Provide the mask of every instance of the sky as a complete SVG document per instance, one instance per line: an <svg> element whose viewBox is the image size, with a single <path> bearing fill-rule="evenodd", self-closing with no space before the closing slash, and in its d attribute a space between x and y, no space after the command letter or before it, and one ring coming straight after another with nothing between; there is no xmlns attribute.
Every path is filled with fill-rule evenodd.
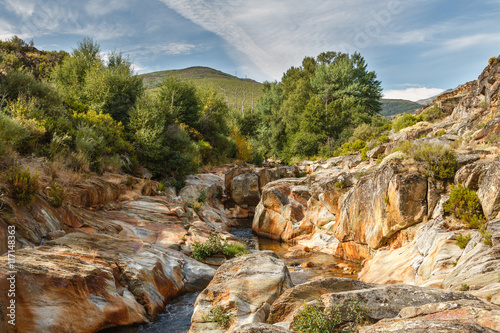
<svg viewBox="0 0 500 333"><path fill-rule="evenodd" d="M326 50L350 53L359 52L382 83L384 97L416 100L429 97L477 78L487 64L489 57L500 55L500 0L463 1L423 0L171 0L0 0L0 40L6 40L16 35L27 41L32 40L38 49L72 51L84 37L90 37L99 43L104 54L111 51L121 51L130 58L137 73L201 66L211 67L239 77L247 77L260 82L280 80L284 72L292 66L298 67L306 56L314 57Z"/></svg>

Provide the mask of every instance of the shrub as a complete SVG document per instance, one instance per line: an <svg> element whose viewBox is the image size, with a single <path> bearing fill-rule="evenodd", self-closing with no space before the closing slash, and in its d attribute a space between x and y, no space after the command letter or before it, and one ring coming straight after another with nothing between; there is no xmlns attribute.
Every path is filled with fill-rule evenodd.
<svg viewBox="0 0 500 333"><path fill-rule="evenodd" d="M443 180L453 179L457 168L456 156L453 150L444 147L440 145L426 144L413 146L411 156L417 161L427 163L427 176Z"/></svg>
<svg viewBox="0 0 500 333"><path fill-rule="evenodd" d="M468 235L464 236L460 233L459 233L457 238L456 243L461 249L464 249L467 245L468 243L471 239L471 234L466 234Z"/></svg>
<svg viewBox="0 0 500 333"><path fill-rule="evenodd" d="M22 170L20 166L15 169L11 169L11 175L8 180L10 185L12 186L12 191L11 193L12 197L16 202L19 205L29 206L35 199L35 197L39 189L38 176L39 175L31 176L29 168Z"/></svg>
<svg viewBox="0 0 500 333"><path fill-rule="evenodd" d="M196 241L191 244L192 253L192 257L197 260L201 261L210 256L216 254L223 254L229 257L234 257L239 255L248 253L248 251L243 245L236 243L229 243L226 241L222 242L220 235L212 235L207 239L206 243L201 243Z"/></svg>
<svg viewBox="0 0 500 333"><path fill-rule="evenodd" d="M420 121L417 117L411 114L407 114L405 113L400 115L393 121L392 126L395 132L399 132L401 129L414 125L418 122Z"/></svg>
<svg viewBox="0 0 500 333"><path fill-rule="evenodd" d="M355 301L348 303L346 311L341 311L340 306L331 306L322 311L318 305L313 303L305 303L292 323L291 326L295 331L303 333L343 332L358 332L356 326L364 321L366 317L365 309L360 306L358 302ZM322 301L320 297L317 303L321 304Z"/></svg>
<svg viewBox="0 0 500 333"><path fill-rule="evenodd" d="M337 156L343 156L354 155L358 153L361 153L366 156L366 142L362 140L358 140L354 142L349 142L345 143L335 151L334 155Z"/></svg>
<svg viewBox="0 0 500 333"><path fill-rule="evenodd" d="M455 217L464 221L469 228L475 229L480 228L484 225L485 221L484 215L476 191L470 190L466 188L461 184L452 185L450 194L450 198L443 206L445 212L452 213Z"/></svg>
<svg viewBox="0 0 500 333"><path fill-rule="evenodd" d="M467 291L468 289L468 284L462 284L460 288L460 291Z"/></svg>
<svg viewBox="0 0 500 333"><path fill-rule="evenodd" d="M53 182L50 187L49 192L48 190L48 195L50 199L50 203L55 207L61 207L65 198L65 191L63 187L59 184L55 182Z"/></svg>
<svg viewBox="0 0 500 333"><path fill-rule="evenodd" d="M437 120L443 118L448 115L443 110L436 105L432 106L434 107L428 109L421 114L418 118L420 120L426 121L430 121Z"/></svg>
<svg viewBox="0 0 500 333"><path fill-rule="evenodd" d="M207 316L203 316L202 319L204 321L209 321L217 324L217 326L221 329L222 329L226 328L234 316L229 314L225 314L221 306L217 305L211 309L209 314Z"/></svg>
<svg viewBox="0 0 500 333"><path fill-rule="evenodd" d="M491 67L495 62L497 59L497 57L493 56L489 58L488 63Z"/></svg>
<svg viewBox="0 0 500 333"><path fill-rule="evenodd" d="M446 135L446 130L444 129L442 129L438 131L435 133L436 138L437 137L439 137L444 135L445 133Z"/></svg>
<svg viewBox="0 0 500 333"><path fill-rule="evenodd" d="M198 202L203 203L207 201L208 197L207 193L205 189L200 189L199 191Z"/></svg>

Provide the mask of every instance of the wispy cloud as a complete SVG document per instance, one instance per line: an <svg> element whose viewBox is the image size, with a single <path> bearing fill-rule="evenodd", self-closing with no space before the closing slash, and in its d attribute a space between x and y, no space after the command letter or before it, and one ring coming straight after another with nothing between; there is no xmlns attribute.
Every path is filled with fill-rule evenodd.
<svg viewBox="0 0 500 333"><path fill-rule="evenodd" d="M134 56L139 56L162 55L186 55L190 54L196 50L200 50L206 48L205 46L198 46L190 43L174 42L167 43L152 45L137 45L126 49L123 51Z"/></svg>
<svg viewBox="0 0 500 333"><path fill-rule="evenodd" d="M85 5L85 10L90 14L96 16L104 16L115 11L122 10L126 9L130 4L128 0L109 0L105 1L99 0L89 0Z"/></svg>
<svg viewBox="0 0 500 333"><path fill-rule="evenodd" d="M383 92L384 98L389 99L403 99L412 101L416 101L434 96L440 94L445 90L438 88L431 88L421 87L419 88L409 88L401 90L388 90Z"/></svg>
<svg viewBox="0 0 500 333"><path fill-rule="evenodd" d="M5 8L24 18L32 16L35 10L35 8L36 2L32 0L18 1L20 0L4 0L3 3L5 4Z"/></svg>
<svg viewBox="0 0 500 333"><path fill-rule="evenodd" d="M469 49L480 47L484 47L486 45L491 45L500 44L500 35L497 33L481 33L477 34L473 34L447 40L442 43L436 48L424 53L423 56L433 56L437 54L447 54Z"/></svg>
<svg viewBox="0 0 500 333"><path fill-rule="evenodd" d="M231 17L224 14L210 2L201 0L195 0L187 2L182 0L162 0L168 7L174 10L186 18L199 25L205 29L216 34L222 38L228 43L247 56L251 59L253 63L265 73L272 76L276 75L274 63L274 59L266 52L256 44L254 40L239 26L232 21ZM227 9L231 7L230 3L224 2L228 5Z"/></svg>

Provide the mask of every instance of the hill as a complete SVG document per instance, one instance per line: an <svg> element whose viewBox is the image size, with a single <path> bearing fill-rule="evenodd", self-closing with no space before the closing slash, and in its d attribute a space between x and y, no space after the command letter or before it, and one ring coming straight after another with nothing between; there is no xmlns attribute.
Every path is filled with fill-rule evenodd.
<svg viewBox="0 0 500 333"><path fill-rule="evenodd" d="M422 107L419 103L407 100L397 99L382 99L382 109L381 114L385 116L391 116L407 112L412 112Z"/></svg>
<svg viewBox="0 0 500 333"><path fill-rule="evenodd" d="M182 80L191 81L197 88L206 89L212 89L216 91L224 97L229 107L233 109L241 110L243 105L245 110L250 110L261 95L262 91L262 84L250 79L244 79L207 67L190 67L190 68L175 70L168 70L149 73L138 75L143 79L144 87L151 92L156 92L161 85L164 79L175 76Z"/></svg>

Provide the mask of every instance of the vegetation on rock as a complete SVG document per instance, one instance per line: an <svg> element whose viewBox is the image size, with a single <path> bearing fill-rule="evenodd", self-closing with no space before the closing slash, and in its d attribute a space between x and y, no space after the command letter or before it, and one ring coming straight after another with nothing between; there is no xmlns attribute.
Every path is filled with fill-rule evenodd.
<svg viewBox="0 0 500 333"><path fill-rule="evenodd" d="M227 241L222 242L221 236L217 234L209 237L205 243L201 243L196 241L191 244L192 253L192 257L197 260L201 261L208 257L212 255L218 254L222 254L230 258L240 255L249 253L247 249L241 244L237 243L230 243Z"/></svg>
<svg viewBox="0 0 500 333"><path fill-rule="evenodd" d="M366 317L364 308L359 303L355 301L350 302L346 305L346 309L342 310L339 305L329 307L323 310L317 305L323 303L321 298L315 302L305 303L299 311L291 325L291 326L295 331L303 333L309 333L340 332L344 333L359 332L357 326L365 321Z"/></svg>
<svg viewBox="0 0 500 333"><path fill-rule="evenodd" d="M445 212L453 214L457 218L465 222L469 228L476 229L483 227L485 219L476 191L468 189L461 184L452 185L449 199L443 206Z"/></svg>
<svg viewBox="0 0 500 333"><path fill-rule="evenodd" d="M11 174L8 179L8 181L11 186L11 196L19 206L20 205L28 206L35 201L35 197L39 190L38 175L32 176L30 172L29 168L23 170L19 166L10 170Z"/></svg>

